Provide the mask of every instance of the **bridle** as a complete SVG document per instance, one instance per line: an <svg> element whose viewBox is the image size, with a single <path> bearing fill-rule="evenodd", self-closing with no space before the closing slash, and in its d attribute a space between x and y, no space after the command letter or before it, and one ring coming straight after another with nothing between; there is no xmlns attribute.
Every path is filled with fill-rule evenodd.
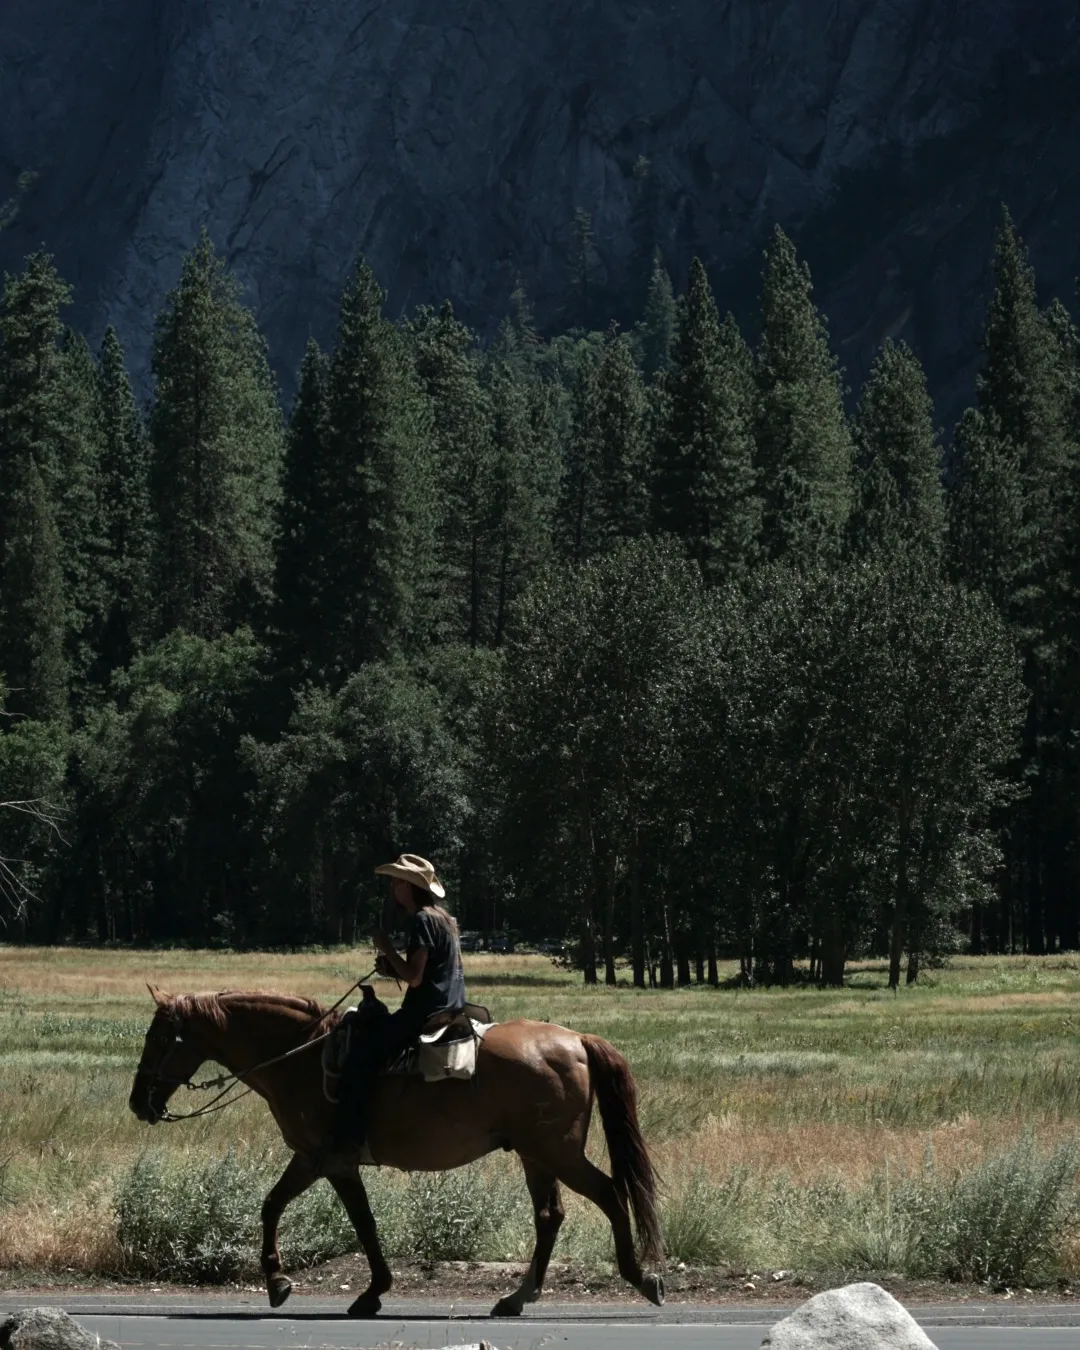
<svg viewBox="0 0 1080 1350"><path fill-rule="evenodd" d="M171 1008L168 1013L175 1034L155 1069L149 1070L140 1061L135 1077L145 1076L151 1079L147 1092L147 1106L152 1111L151 1098L158 1086L183 1087L193 1091L222 1089L211 1101L191 1112L172 1113L166 1105L157 1117L158 1123L171 1123L198 1118L224 1109L255 1090L251 1085L230 1098L229 1093L252 1074L304 1052L324 1042L333 1032L328 1031L292 1049L235 1074L227 1074L199 1083L192 1082L190 1075L183 1078L166 1074L166 1068L177 1050L184 1047L184 1019ZM352 993L376 973L374 969L368 975L358 979L333 1006L312 1020L309 1031L316 1027L338 1009Z"/></svg>

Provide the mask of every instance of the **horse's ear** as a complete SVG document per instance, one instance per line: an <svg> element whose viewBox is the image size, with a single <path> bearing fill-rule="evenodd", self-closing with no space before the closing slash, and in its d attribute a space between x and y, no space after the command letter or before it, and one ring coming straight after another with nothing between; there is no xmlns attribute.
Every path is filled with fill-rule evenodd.
<svg viewBox="0 0 1080 1350"><path fill-rule="evenodd" d="M168 1001L168 996L155 986L151 986L148 982L147 987L154 1002L159 1008L165 1005Z"/></svg>

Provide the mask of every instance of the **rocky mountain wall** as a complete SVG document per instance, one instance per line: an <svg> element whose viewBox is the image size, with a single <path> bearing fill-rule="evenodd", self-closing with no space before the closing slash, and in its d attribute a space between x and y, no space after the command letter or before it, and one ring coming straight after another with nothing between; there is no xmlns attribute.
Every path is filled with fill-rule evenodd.
<svg viewBox="0 0 1080 1350"><path fill-rule="evenodd" d="M136 365L146 368L154 312L177 276L180 258L204 224L247 287L287 384L309 333L328 339L342 281L358 250L369 255L397 310L445 297L483 330L494 326L518 277L526 282L542 321L556 322L566 295L575 208L592 213L601 308L606 288L621 319L632 319L650 245L658 242L679 285L694 251L707 262L721 301L752 322L763 238L779 219L808 259L853 383L884 335L904 335L926 360L944 417L969 393L987 287L987 257L999 202L1007 201L1031 247L1044 290L1072 299L1080 255L1080 15L1075 0L513 0L8 0L0 8L0 201L15 193L20 172L36 174L0 238L0 263L9 269L43 241L77 289L76 322L94 335L115 321Z"/></svg>

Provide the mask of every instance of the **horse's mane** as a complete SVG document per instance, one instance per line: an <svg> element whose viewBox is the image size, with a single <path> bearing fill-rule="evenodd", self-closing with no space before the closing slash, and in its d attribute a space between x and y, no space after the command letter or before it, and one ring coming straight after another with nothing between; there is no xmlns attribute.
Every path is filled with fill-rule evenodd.
<svg viewBox="0 0 1080 1350"><path fill-rule="evenodd" d="M229 1006L235 1003L266 1004L304 1014L312 1020L311 1035L321 1035L337 1026L341 1019L341 1012L335 1011L324 1016L324 1007L316 1000L272 991L256 990L223 990L215 992L171 995L167 1006L170 1012L183 1019L195 1016L205 1019L218 1030L225 1030Z"/></svg>

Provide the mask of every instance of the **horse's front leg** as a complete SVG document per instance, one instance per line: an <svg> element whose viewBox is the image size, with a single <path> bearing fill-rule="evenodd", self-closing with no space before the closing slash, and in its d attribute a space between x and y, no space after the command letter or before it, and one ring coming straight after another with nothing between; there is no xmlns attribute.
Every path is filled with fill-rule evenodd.
<svg viewBox="0 0 1080 1350"><path fill-rule="evenodd" d="M284 1172L265 1199L262 1208L262 1225L263 1231L261 1263L266 1280L270 1305L276 1309L285 1302L292 1290L292 1283L282 1272L277 1242L279 1220L284 1210L289 1203L312 1185L318 1176L305 1158L295 1153Z"/></svg>
<svg viewBox="0 0 1080 1350"><path fill-rule="evenodd" d="M351 1317L362 1318L374 1317L381 1308L381 1296L390 1290L392 1283L392 1276L381 1249L374 1218L363 1182L358 1171L348 1174L331 1174L328 1178L345 1207L368 1261L370 1273L370 1285L353 1303L348 1310Z"/></svg>

